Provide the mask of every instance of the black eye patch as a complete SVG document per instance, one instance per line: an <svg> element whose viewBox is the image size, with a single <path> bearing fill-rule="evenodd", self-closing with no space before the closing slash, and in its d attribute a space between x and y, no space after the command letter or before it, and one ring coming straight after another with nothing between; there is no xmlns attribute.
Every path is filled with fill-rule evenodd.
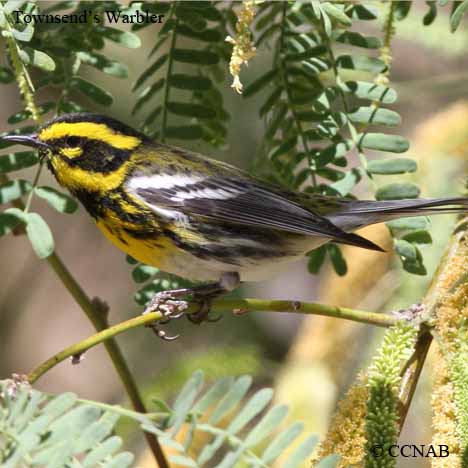
<svg viewBox="0 0 468 468"><path fill-rule="evenodd" d="M76 147L80 145L81 139L80 137L74 136L68 136L65 141L67 146L70 147Z"/></svg>

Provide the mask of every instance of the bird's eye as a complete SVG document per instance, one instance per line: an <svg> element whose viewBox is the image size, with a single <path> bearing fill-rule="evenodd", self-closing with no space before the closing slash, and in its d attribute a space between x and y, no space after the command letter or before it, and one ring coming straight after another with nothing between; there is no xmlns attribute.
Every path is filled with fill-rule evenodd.
<svg viewBox="0 0 468 468"><path fill-rule="evenodd" d="M80 138L76 136L70 136L66 138L66 145L69 147L75 147L79 146L80 142Z"/></svg>

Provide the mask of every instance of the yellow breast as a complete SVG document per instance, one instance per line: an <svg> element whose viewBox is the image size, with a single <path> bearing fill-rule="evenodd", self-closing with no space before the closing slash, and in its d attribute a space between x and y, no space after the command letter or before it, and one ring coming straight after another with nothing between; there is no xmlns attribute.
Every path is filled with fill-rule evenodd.
<svg viewBox="0 0 468 468"><path fill-rule="evenodd" d="M122 225L107 218L108 219L98 219L96 222L97 226L107 239L120 249L135 259L146 264L151 265L156 267L160 267L164 260L174 252L176 248L169 239L156 236L154 238L138 239L132 236L124 230Z"/></svg>

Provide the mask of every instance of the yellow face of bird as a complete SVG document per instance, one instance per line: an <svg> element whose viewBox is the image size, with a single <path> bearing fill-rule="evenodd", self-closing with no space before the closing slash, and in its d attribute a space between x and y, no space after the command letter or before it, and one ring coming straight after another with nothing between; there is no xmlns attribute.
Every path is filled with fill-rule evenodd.
<svg viewBox="0 0 468 468"><path fill-rule="evenodd" d="M72 191L83 190L98 192L104 192L116 188L123 182L129 166L132 153L146 138L131 128L113 119L98 115L90 114L67 114L49 122L34 135L17 135L8 139L16 142L39 148L40 156L46 158L49 167L56 177L59 183Z"/></svg>

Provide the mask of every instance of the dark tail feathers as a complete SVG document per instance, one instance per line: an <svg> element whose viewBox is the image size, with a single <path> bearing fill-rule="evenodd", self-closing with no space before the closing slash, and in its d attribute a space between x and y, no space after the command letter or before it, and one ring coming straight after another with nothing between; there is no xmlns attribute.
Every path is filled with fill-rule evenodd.
<svg viewBox="0 0 468 468"><path fill-rule="evenodd" d="M331 222L343 230L349 232L368 225L388 221L396 218L400 218L416 216L422 216L447 213L459 213L468 212L468 197L453 197L451 198L427 199L413 199L378 201L357 201L351 200L343 205L341 209L326 216ZM358 241L355 245L352 241L348 243L358 246ZM361 246L361 247L379 250L374 248Z"/></svg>

